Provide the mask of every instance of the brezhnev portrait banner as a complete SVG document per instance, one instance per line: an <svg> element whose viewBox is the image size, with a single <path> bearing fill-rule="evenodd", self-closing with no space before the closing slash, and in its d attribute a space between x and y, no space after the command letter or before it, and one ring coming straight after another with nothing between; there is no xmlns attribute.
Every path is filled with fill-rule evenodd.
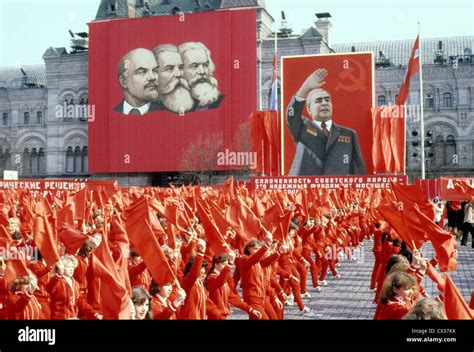
<svg viewBox="0 0 474 352"><path fill-rule="evenodd" d="M223 148L232 150L238 128L256 108L256 11L252 10L225 11L150 17L134 19L123 19L93 22L90 25L89 72L89 91L90 103L96 106L96 119L89 122L89 171L94 172L136 172L187 171L182 163L183 155L196 140L202 140L210 136L219 136Z"/></svg>
<svg viewBox="0 0 474 352"><path fill-rule="evenodd" d="M339 54L287 57L282 58L282 123L282 174L295 176L314 175L361 175L372 174L372 134L371 109L374 103L374 65L372 53L353 53L351 54Z"/></svg>

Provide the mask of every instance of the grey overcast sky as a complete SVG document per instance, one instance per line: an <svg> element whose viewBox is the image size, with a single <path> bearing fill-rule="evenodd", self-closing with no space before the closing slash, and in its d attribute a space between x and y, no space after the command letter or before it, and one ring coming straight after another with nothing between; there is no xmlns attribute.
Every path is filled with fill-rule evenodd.
<svg viewBox="0 0 474 352"><path fill-rule="evenodd" d="M417 20L421 21L421 36L431 38L457 36L474 35L474 0L297 0L265 0L267 9L276 21L279 28L281 21L281 11L285 11L288 24L297 34L313 25L316 19L314 14L318 12L331 12L333 26L331 34L331 43L342 43L404 39L414 39L417 34ZM78 32L87 30L87 23L95 17L100 0L0 0L0 67L26 65L43 63L42 56L48 47L70 47L68 29Z"/></svg>

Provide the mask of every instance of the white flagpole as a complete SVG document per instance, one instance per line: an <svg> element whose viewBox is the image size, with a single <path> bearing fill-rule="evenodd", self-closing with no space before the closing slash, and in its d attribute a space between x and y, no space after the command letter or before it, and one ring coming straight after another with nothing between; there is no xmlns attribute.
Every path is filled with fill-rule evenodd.
<svg viewBox="0 0 474 352"><path fill-rule="evenodd" d="M421 180L425 180L426 176L425 163L425 143L424 120L424 102L423 87L422 64L422 42L420 32L420 21L418 21L418 27L419 49L419 63L420 67L419 78L420 100L420 116L421 120L420 123L421 145Z"/></svg>
<svg viewBox="0 0 474 352"><path fill-rule="evenodd" d="M263 107L263 103L262 84L262 68L263 64L262 59L262 48L263 42L260 38L259 55L259 99L259 110L261 111Z"/></svg>
<svg viewBox="0 0 474 352"><path fill-rule="evenodd" d="M275 62L275 57L277 58L278 53L277 50L278 45L277 40L277 30L275 30L274 41L274 58L273 62ZM272 151L272 147L270 144L270 175L273 176L272 165L272 155L273 155ZM275 71L276 75L275 80L277 83L278 77L278 60L276 60L276 64ZM277 112L277 119L276 124L278 121L278 102L275 107ZM277 88L275 92L272 91L272 96L277 95Z"/></svg>

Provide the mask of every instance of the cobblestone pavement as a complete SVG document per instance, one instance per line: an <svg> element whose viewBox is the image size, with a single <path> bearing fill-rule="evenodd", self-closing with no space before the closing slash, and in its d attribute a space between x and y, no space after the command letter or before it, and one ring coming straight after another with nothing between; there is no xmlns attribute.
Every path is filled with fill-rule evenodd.
<svg viewBox="0 0 474 352"><path fill-rule="evenodd" d="M304 303L311 308L311 312L303 315L296 306L285 306L285 320L317 320L322 319L326 320L341 319L345 320L360 319L372 319L375 312L375 306L372 302L375 294L369 288L374 259L372 252L373 241L365 241L361 247L359 258L353 261L343 260L338 268L341 278L336 279L329 273L327 277L328 286L322 288L322 292L315 292L311 284L311 280L308 274L308 289L312 297L303 299ZM449 273L469 304L472 290L474 290L474 250L469 242L468 246L458 246L458 272ZM432 296L437 296L439 293L434 283L427 276L422 283L426 291ZM424 258L431 258L435 256L434 251L430 244L424 244L422 251ZM233 312L228 319L248 319L248 315L233 307Z"/></svg>

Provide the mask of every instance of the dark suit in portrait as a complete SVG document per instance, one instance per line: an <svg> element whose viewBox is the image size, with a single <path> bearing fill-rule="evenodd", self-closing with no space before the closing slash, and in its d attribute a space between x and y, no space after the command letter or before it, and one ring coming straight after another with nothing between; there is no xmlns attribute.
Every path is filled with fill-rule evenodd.
<svg viewBox="0 0 474 352"><path fill-rule="evenodd" d="M151 102L150 105L148 112L155 111L164 111L165 109L165 108L161 102ZM115 106L113 110L115 111L123 114L124 108L124 99L122 99L122 101L116 106Z"/></svg>
<svg viewBox="0 0 474 352"><path fill-rule="evenodd" d="M294 140L296 145L296 153L289 174L293 176L320 175L361 175L366 174L366 167L361 152L356 132L351 129L337 125L333 121L328 138L326 139L322 130L316 123L303 117L302 113L305 106L305 101L297 101L294 95L289 105L287 112L287 125Z"/></svg>

